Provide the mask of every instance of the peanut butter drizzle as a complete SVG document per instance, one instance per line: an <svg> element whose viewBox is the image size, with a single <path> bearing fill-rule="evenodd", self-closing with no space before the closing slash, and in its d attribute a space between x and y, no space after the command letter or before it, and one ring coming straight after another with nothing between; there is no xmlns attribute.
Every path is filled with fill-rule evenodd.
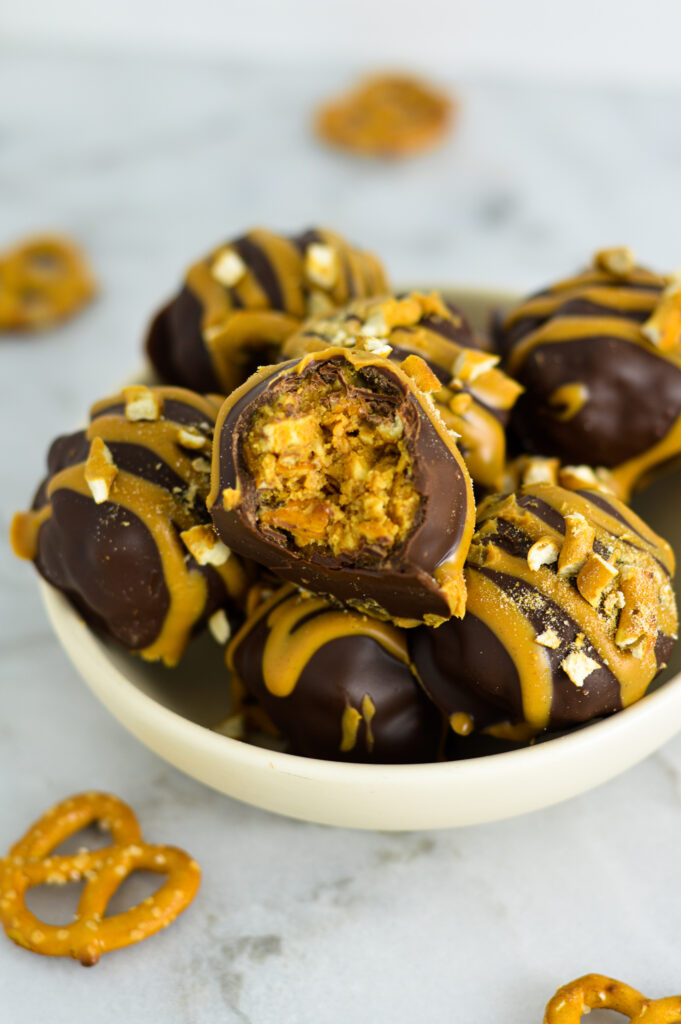
<svg viewBox="0 0 681 1024"><path fill-rule="evenodd" d="M119 469L111 486L108 501L127 510L139 518L150 532L158 550L170 599L169 607L161 631L153 643L139 652L146 661L160 658L169 666L176 664L185 647L192 629L203 612L208 594L206 581L202 573L187 563L187 551L177 532L188 529L198 521L182 494L175 494L158 484L131 473ZM161 418L151 421L129 422L124 413L106 413L107 409L125 403L125 394L97 402L92 408L93 419L86 431L87 440L98 438L111 443L119 442L139 445L154 453L158 460L171 468L198 497L206 494L209 482L209 472L194 468L193 461L206 461L200 449L182 449L177 435L186 425ZM85 461L58 472L50 479L47 489L48 500L59 490L68 489L92 499L92 493L85 477ZM13 534L24 551L36 551L38 530L51 513L49 504L35 512L21 513ZM173 399L193 408L207 419L200 427L213 431L215 408L198 395L178 388L165 387L153 390L167 401ZM246 575L238 559L230 556L224 564L212 567L220 576L230 597L237 598L246 590ZM210 435L206 435L206 449L210 447Z"/></svg>
<svg viewBox="0 0 681 1024"><path fill-rule="evenodd" d="M467 466L477 483L494 490L501 486L506 450L504 427L490 409L511 410L523 388L494 366L465 383L454 376L455 363L472 350L439 333L423 319L432 316L457 327L461 325L461 317L451 311L438 293L415 292L401 298L385 297L353 301L337 314L310 320L284 344L282 354L292 356L303 355L319 351L328 343L360 351L367 348L367 332L375 328L376 340L390 347L414 352L430 363L447 370L454 377L448 385L439 384L433 396L437 407L449 429L459 435ZM465 412L456 407L462 396L468 396L469 405Z"/></svg>
<svg viewBox="0 0 681 1024"><path fill-rule="evenodd" d="M365 744L369 754L374 748L374 738L371 723L376 711L375 705L368 694L364 694L361 703L361 711L349 705L344 710L341 721L341 742L339 748L341 752L348 752L355 749L360 722L365 721Z"/></svg>
<svg viewBox="0 0 681 1024"><path fill-rule="evenodd" d="M546 321L518 341L510 350L507 361L509 373L515 373L534 349L540 345L599 336L613 336L652 350L678 364L678 356L668 355L648 341L639 322L632 318L652 313L659 304L669 279L634 265L632 254L627 250L613 250L596 253L593 267L582 273L555 284L545 291L520 304L505 319L504 328L507 332L525 319ZM585 301L603 307L603 314L592 316L587 313L562 316L559 309L572 300ZM632 315L609 315L609 311Z"/></svg>
<svg viewBox="0 0 681 1024"><path fill-rule="evenodd" d="M227 665L233 670L233 653L242 641L263 618L267 619L268 632L262 659L262 672L266 687L274 696L287 697L292 693L304 669L317 651L335 639L354 636L367 636L377 642L391 655L405 664L409 664L406 642L403 635L392 625L349 610L337 610L324 598L301 593L292 585L286 585L261 605L231 641L227 653ZM362 713L367 716L367 706ZM368 723L372 716L369 712Z"/></svg>
<svg viewBox="0 0 681 1024"><path fill-rule="evenodd" d="M654 446L611 470L611 474L622 494L630 495L635 486L639 488L645 486L655 474L655 470L665 462L674 459L678 461L681 450L681 414L674 423L671 429L663 439Z"/></svg>
<svg viewBox="0 0 681 1024"><path fill-rule="evenodd" d="M383 291L387 286L383 270L378 260L369 253L357 251L335 233L325 230L317 230L318 242L310 243L328 247L336 255L337 273L325 286L307 276L304 254L293 240L262 229L254 229L246 235L246 240L258 247L271 270L281 297L281 308L273 308L271 298L255 273L239 255L237 246L229 243L213 251L210 256L192 265L186 274L186 284L202 306L202 334L219 380L231 380L234 354L249 341L278 347L311 311L310 304L315 296L330 310L348 301L352 295L368 295ZM229 287L214 276L213 267L220 254L234 253L243 266L243 273Z"/></svg>
<svg viewBox="0 0 681 1024"><path fill-rule="evenodd" d="M547 401L556 410L554 414L560 421L567 421L575 417L588 401L589 393L588 387L583 382L573 382L562 385L554 390Z"/></svg>
<svg viewBox="0 0 681 1024"><path fill-rule="evenodd" d="M562 577L555 572L555 564L542 565L537 571L530 569L527 559L513 555L493 543L497 520L503 520L516 526L532 542L549 538L560 548L564 541L564 534L550 525L528 508L519 505L512 494L502 502L493 500L481 506L479 529L470 551L466 574L468 594L467 610L482 619L511 654L520 678L525 719L533 726L544 727L548 722L551 693L551 674L548 655L541 656L534 629L523 613L522 600L513 600L495 583L477 571L478 566L495 570L529 585L540 598L547 598L564 611L589 641L601 661L616 677L620 685L622 706L627 706L642 697L657 670L653 637L638 657L618 647L615 641L616 623L610 621L586 600L573 584L574 576ZM611 552L612 564L620 571L640 567L653 574L659 597L656 613L657 628L669 636L676 636L677 617L668 577L674 570L674 556L668 544L651 530L626 506L620 504L615 507L625 522L588 500L588 496L564 490L549 483L523 488L523 493L535 496L564 517L578 512L595 529L595 538ZM504 616L499 615L499 601L505 602ZM546 709L547 716L542 725L542 714Z"/></svg>
<svg viewBox="0 0 681 1024"><path fill-rule="evenodd" d="M35 560L38 552L38 535L41 527L51 516L51 507L49 504L36 511L18 512L14 514L10 529L10 542L14 553L17 557L31 561Z"/></svg>
<svg viewBox="0 0 681 1024"><path fill-rule="evenodd" d="M498 639L516 665L520 683L524 719L537 731L544 729L549 722L553 689L551 665L546 650L535 642L536 634L530 622L524 616L514 601L502 592L497 585L470 566L466 572L467 588L468 592L467 611L481 620ZM495 560L494 568L509 572Z"/></svg>

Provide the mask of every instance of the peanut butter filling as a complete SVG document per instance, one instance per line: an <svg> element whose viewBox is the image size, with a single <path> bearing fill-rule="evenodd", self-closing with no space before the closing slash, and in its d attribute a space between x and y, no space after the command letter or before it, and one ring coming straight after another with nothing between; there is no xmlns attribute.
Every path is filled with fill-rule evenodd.
<svg viewBox="0 0 681 1024"><path fill-rule="evenodd" d="M357 387L349 370L333 380L299 384L298 391L282 393L257 411L244 446L244 455L257 490L257 519L261 527L287 532L296 546L303 549L314 545L336 557L346 554L364 554L373 561L382 559L406 540L415 525L422 499L413 482L413 464L405 433L405 425L394 404Z"/></svg>

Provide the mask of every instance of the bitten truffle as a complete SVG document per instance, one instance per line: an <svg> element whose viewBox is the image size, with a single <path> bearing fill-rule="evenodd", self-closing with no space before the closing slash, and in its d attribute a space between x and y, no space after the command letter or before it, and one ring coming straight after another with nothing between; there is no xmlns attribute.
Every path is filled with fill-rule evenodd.
<svg viewBox="0 0 681 1024"><path fill-rule="evenodd" d="M331 311L352 298L384 293L388 288L384 271L377 257L351 247L343 238L325 229L311 229L298 236L286 237L259 228L223 245L190 267L180 292L154 317L146 342L150 360L163 381L201 391L228 394L261 365L277 361L280 346L307 316Z"/></svg>
<svg viewBox="0 0 681 1024"><path fill-rule="evenodd" d="M225 642L229 634L229 619L245 596L249 578L245 565L217 538L204 505L209 486L212 439L217 407L211 401L181 388L135 386L93 405L89 428L55 440L48 455L48 476L39 489L30 512L17 513L12 524L12 541L16 555L33 561L43 578L67 595L87 622L147 660L161 660L170 666L178 662L194 630L207 623L218 640Z"/></svg>
<svg viewBox="0 0 681 1024"><path fill-rule="evenodd" d="M334 606L325 598L302 592L287 583L257 607L231 642L227 654L228 666L290 744L292 752L322 759L382 763L404 763L436 760L443 731L441 716L422 692L410 668L404 630L351 610Z"/></svg>
<svg viewBox="0 0 681 1024"><path fill-rule="evenodd" d="M506 455L505 429L512 407L523 388L496 367L499 357L480 349L480 342L463 314L436 294L413 293L399 298L387 297L356 300L330 316L311 318L283 344L281 356L297 356L333 345L380 354L400 364L411 353L423 358L437 378L440 386L433 395L438 410L447 426L459 436L459 447L475 485L484 490L499 490L502 485Z"/></svg>
<svg viewBox="0 0 681 1024"><path fill-rule="evenodd" d="M224 402L218 418L209 504L217 532L225 544L284 578L372 613L411 626L420 620L434 624L464 612L465 598L462 570L475 521L471 481L452 434L444 425L427 392L439 388L439 381L421 358L411 355L400 366L368 352L331 348L274 366L262 368Z"/></svg>
<svg viewBox="0 0 681 1024"><path fill-rule="evenodd" d="M451 620L436 630L409 630L410 653L424 688L460 734L486 728L496 736L526 738L546 729L559 729L612 713L639 700L667 661L677 634L677 612L671 581L675 562L670 546L616 497L592 490L570 491L548 483L523 486L515 495L491 497L482 503L465 571L468 592L466 616L461 620Z"/></svg>
<svg viewBox="0 0 681 1024"><path fill-rule="evenodd" d="M591 268L573 278L564 280L527 299L505 317L498 341L505 352L505 370L520 381L526 391L514 408L512 424L522 450L559 457L564 463L600 466L610 469L623 496L643 485L664 466L681 455L681 281L637 267L629 249L611 249L597 253Z"/></svg>

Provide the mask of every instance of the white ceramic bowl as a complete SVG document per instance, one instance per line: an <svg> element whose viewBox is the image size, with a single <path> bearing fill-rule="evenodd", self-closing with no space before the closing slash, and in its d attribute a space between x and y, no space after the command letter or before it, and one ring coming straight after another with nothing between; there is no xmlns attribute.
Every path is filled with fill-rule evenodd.
<svg viewBox="0 0 681 1024"><path fill-rule="evenodd" d="M347 764L308 759L247 744L212 731L229 713L229 689L221 650L209 636L195 642L178 669L171 671L130 656L92 633L60 593L41 582L46 609L61 643L85 682L117 719L146 746L184 772L232 797L277 813L329 825L380 830L415 830L467 825L507 818L553 804L603 783L648 756L681 729L681 653L678 649L656 688L639 703L609 718L556 739L519 750L456 762L398 766ZM638 511L681 552L681 522L677 512L681 495L680 474L656 483L637 503ZM470 289L446 291L479 324L489 309L508 303L512 296Z"/></svg>

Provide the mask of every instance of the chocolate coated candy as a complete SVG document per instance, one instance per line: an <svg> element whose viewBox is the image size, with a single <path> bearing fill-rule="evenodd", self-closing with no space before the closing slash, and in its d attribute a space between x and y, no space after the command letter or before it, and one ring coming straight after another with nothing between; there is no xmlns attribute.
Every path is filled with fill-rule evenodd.
<svg viewBox="0 0 681 1024"><path fill-rule="evenodd" d="M473 528L474 509L470 479L452 434L444 427L428 396L405 371L379 356L334 348L260 370L225 402L219 414L209 506L217 532L230 548L292 581L383 617L390 616L412 626L418 620L435 623L463 613L465 602L462 569ZM413 356L404 363L424 387L437 387L437 382L423 361Z"/></svg>

